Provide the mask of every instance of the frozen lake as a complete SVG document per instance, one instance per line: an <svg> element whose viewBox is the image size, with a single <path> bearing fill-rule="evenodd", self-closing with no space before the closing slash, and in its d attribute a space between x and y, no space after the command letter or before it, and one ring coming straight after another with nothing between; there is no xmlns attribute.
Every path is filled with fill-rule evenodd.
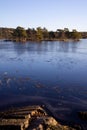
<svg viewBox="0 0 87 130"><path fill-rule="evenodd" d="M57 117L61 120L79 120L76 114L77 111L82 110L87 110L87 40L82 40L78 42L60 42L56 41L52 42L40 42L42 43L34 42L20 43L10 42L0 41L0 107L13 104L25 102L35 102L43 104L45 104L54 114Z"/></svg>

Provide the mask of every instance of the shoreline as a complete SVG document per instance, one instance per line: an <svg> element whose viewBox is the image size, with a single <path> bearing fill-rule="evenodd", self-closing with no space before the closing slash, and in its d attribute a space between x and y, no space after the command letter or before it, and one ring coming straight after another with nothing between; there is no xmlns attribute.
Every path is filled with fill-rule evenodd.
<svg viewBox="0 0 87 130"><path fill-rule="evenodd" d="M78 129L79 130L83 130L82 127L81 123L77 123L72 121L73 122L69 121L66 121L60 120L57 118L56 117L49 109L47 106L41 104L37 104L33 103L32 104L28 104L24 105L23 104L19 104L19 107L16 103L14 107L7 107L9 108L1 111L0 112L1 113L5 113L5 112L9 114L10 111L15 111L16 110L17 112L18 108L20 111L21 108L25 108L33 106L31 107L36 106L37 106L43 109L44 111L45 112L46 112L48 116L54 118L58 123L59 124L62 126L66 126L72 128L76 128L74 129L76 130ZM83 126L84 128L84 123ZM66 130L65 128L64 130ZM85 128L84 130L86 130ZM81 129L79 129L79 128L80 128ZM72 130L73 130L73 129L72 129Z"/></svg>
<svg viewBox="0 0 87 130"><path fill-rule="evenodd" d="M20 101L19 101L16 99L13 103L13 101L7 104L5 104L2 106L0 106L0 111L12 109L11 108L13 109L18 107L22 107L34 105L39 105L43 107L48 113L51 117L52 116L59 122L63 125L74 125L78 124L79 125L84 123L84 121L82 121L78 118L79 119L76 118L77 112L78 111L74 111L73 114L73 121L72 119L72 115L70 120L70 117L66 118L68 119L66 120L62 118L61 119L59 115L56 115L56 111L55 110L57 109L50 104L51 100L52 99L46 98L46 101L44 97L35 97L31 96L29 97L25 97L27 98L21 97L23 98L17 98L22 100ZM60 112L62 115L62 110Z"/></svg>
<svg viewBox="0 0 87 130"><path fill-rule="evenodd" d="M24 43L29 42L41 42L45 41L50 42L48 41L52 42L50 41L54 42L52 41L65 42L78 42L82 39L49 39L45 40L47 39L41 40L17 40L5 39L0 39L1 41L10 42L16 42L14 43L20 42Z"/></svg>

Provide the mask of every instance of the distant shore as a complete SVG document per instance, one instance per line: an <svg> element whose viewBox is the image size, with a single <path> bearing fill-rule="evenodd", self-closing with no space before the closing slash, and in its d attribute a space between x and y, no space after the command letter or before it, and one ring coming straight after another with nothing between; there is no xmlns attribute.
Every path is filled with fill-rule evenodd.
<svg viewBox="0 0 87 130"><path fill-rule="evenodd" d="M18 26L16 29L12 28L0 28L0 39L4 39L6 41L22 42L33 41L41 42L42 41L62 41L66 42L73 41L79 41L80 39L87 38L87 32L79 32L75 29L74 29L71 31L70 32L68 28L60 29L55 30L57 31L49 31L44 27L45 28L38 27L35 29L36 28L31 28L25 29L22 27Z"/></svg>

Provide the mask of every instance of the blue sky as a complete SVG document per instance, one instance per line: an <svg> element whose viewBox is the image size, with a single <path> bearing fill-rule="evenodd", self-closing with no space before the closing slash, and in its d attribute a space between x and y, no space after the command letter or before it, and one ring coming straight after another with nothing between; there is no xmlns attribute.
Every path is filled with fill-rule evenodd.
<svg viewBox="0 0 87 130"><path fill-rule="evenodd" d="M59 28L61 28L61 29L66 27L70 29L70 30L75 29L76 29L79 31L87 31L87 0L0 0L0 27L12 27L16 28L17 26L21 26L25 28L29 28L27 27L33 28L33 27L35 28L39 26L44 27L45 27L49 30L54 30L54 31Z"/></svg>

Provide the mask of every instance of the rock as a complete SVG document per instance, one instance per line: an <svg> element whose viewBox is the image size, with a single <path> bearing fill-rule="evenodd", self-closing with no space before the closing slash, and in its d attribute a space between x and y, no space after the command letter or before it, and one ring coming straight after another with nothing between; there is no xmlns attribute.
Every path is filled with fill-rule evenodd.
<svg viewBox="0 0 87 130"><path fill-rule="evenodd" d="M67 126L64 126L58 123L54 118L49 116L43 108L39 106L26 106L28 107L17 108L7 111L1 112L0 115L0 130L76 130Z"/></svg>
<svg viewBox="0 0 87 130"><path fill-rule="evenodd" d="M44 118L44 122L46 125L50 125L55 126L59 123L52 117L48 117Z"/></svg>
<svg viewBox="0 0 87 130"><path fill-rule="evenodd" d="M38 130L43 130L43 125L41 123L38 127Z"/></svg>

